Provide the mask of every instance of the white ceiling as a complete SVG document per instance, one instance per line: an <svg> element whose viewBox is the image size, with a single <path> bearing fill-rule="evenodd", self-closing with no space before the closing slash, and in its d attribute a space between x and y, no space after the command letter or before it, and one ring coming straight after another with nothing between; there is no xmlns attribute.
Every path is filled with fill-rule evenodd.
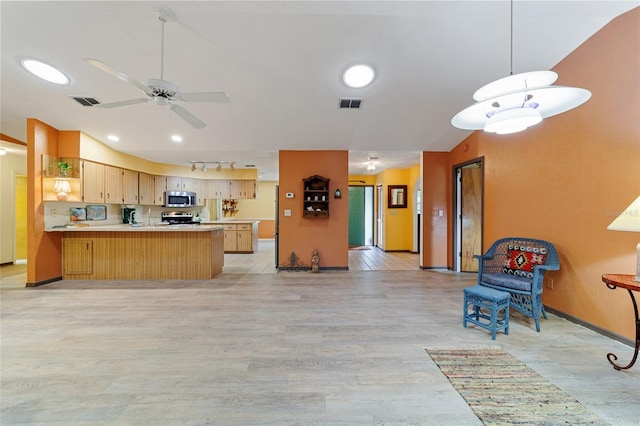
<svg viewBox="0 0 640 426"><path fill-rule="evenodd" d="M472 103L472 93L482 85L510 73L510 4L508 0L478 1L282 1L59 2L1 1L1 133L26 141L26 117L35 117L61 130L81 130L117 150L155 161L188 166L191 161L235 161L237 165L256 164L264 180L278 179L278 150L349 149L351 174L366 174L367 157L379 157L377 170L418 164L420 151L448 151L469 134L450 125L451 116ZM513 72L548 70L613 18L639 5L639 1L513 1ZM159 6L173 12L177 21L166 23L164 78L179 86L182 92L225 91L231 98L231 104L180 103L208 125L196 131L165 107L149 103L110 109L80 106L70 96L92 97L106 103L146 96L136 88L85 63L83 57L95 58L135 79L160 78L161 26L155 11ZM69 86L57 86L34 78L20 67L19 58L26 56L37 58L62 69L72 79ZM364 89L348 89L339 78L348 65L364 62L374 66L377 75L374 83ZM338 110L338 100L344 96L364 99L361 110ZM185 140L178 145L168 139L171 133L181 133ZM110 143L105 137L112 132L120 135L120 143ZM572 85L561 75L557 84Z"/></svg>

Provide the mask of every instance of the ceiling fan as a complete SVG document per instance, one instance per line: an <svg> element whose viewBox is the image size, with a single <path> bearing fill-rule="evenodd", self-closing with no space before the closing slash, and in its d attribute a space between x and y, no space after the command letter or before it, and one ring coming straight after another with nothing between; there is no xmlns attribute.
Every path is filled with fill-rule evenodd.
<svg viewBox="0 0 640 426"><path fill-rule="evenodd" d="M161 106L169 106L171 110L188 123L194 128L199 129L206 127L206 124L183 107L177 104L176 101L191 102L229 103L231 98L224 92L201 92L181 93L178 86L164 79L164 25L173 16L170 11L160 8L157 12L162 27L161 42L161 66L159 79L148 78L142 82L132 78L101 61L90 58L84 58L85 62L119 79L135 86L146 94L148 98L138 98L103 104L96 104L95 107L106 108L113 108L137 104L152 101Z"/></svg>

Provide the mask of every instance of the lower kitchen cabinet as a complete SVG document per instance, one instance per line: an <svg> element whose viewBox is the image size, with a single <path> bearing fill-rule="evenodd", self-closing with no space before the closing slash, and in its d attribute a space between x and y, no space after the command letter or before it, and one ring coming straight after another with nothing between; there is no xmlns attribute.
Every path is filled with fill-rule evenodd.
<svg viewBox="0 0 640 426"><path fill-rule="evenodd" d="M91 275L93 272L93 241L84 239L70 240L65 239L63 242L63 273L65 276L78 275Z"/></svg>
<svg viewBox="0 0 640 426"><path fill-rule="evenodd" d="M224 249L225 253L255 253L258 249L258 221L251 221L249 222L239 222L235 223L223 222L205 222L207 224L224 226Z"/></svg>

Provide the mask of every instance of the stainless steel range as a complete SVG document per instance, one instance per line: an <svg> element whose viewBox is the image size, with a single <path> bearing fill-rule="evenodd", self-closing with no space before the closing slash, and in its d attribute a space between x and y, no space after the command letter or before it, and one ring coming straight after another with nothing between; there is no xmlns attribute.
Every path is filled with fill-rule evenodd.
<svg viewBox="0 0 640 426"><path fill-rule="evenodd" d="M161 212L162 223L171 225L190 224L199 224L200 222L194 219L193 213L190 212L172 211Z"/></svg>

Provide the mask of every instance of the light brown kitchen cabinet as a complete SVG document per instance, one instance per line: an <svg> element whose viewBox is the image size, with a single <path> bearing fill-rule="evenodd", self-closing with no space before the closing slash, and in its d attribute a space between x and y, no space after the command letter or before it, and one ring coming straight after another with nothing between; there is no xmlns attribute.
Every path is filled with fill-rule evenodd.
<svg viewBox="0 0 640 426"><path fill-rule="evenodd" d="M129 170L123 170L123 176L124 198L123 200L125 204L139 204L139 191L138 172Z"/></svg>
<svg viewBox="0 0 640 426"><path fill-rule="evenodd" d="M82 161L82 175L83 201L86 203L104 203L105 201L104 191L105 185L105 170L104 165L87 161Z"/></svg>
<svg viewBox="0 0 640 426"><path fill-rule="evenodd" d="M70 275L91 274L93 273L93 241L80 239L74 240L63 240L63 274L66 276Z"/></svg>
<svg viewBox="0 0 640 426"><path fill-rule="evenodd" d="M160 206L164 205L164 196L167 189L167 176L154 176L154 182L155 186L154 191L154 200L153 204L156 205L160 205Z"/></svg>
<svg viewBox="0 0 640 426"><path fill-rule="evenodd" d="M138 181L139 203L145 205L150 205L154 204L154 191L155 185L154 176L144 173L138 173Z"/></svg>
<svg viewBox="0 0 640 426"><path fill-rule="evenodd" d="M195 179L182 177L169 176L167 179L167 190L173 191L188 192L195 192Z"/></svg>
<svg viewBox="0 0 640 426"><path fill-rule="evenodd" d="M236 252L246 252L253 253L253 239L252 224L237 224L237 237Z"/></svg>
<svg viewBox="0 0 640 426"><path fill-rule="evenodd" d="M124 198L123 191L123 171L121 168L105 165L104 168L104 202L109 203L122 203Z"/></svg>
<svg viewBox="0 0 640 426"><path fill-rule="evenodd" d="M245 222L239 221L239 223L219 222L205 222L205 224L210 224L224 227L224 249L225 253L255 253L258 249L258 221L251 221Z"/></svg>

